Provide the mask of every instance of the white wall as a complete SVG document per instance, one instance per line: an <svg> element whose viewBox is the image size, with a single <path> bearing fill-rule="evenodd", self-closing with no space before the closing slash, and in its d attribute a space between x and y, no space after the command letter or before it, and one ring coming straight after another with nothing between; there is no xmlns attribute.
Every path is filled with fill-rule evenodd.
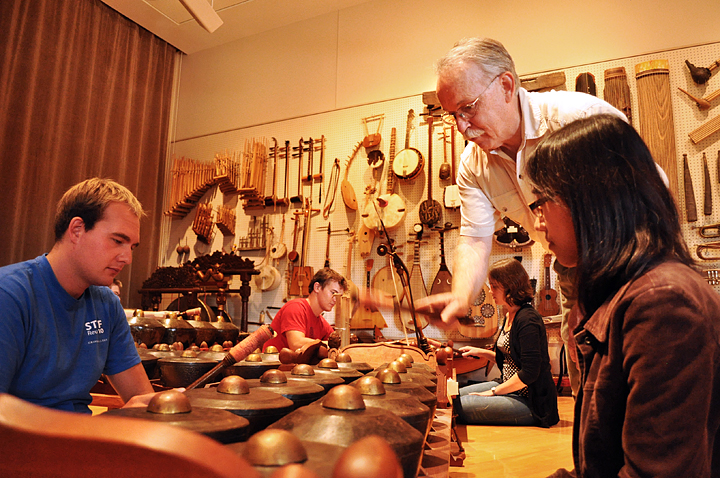
<svg viewBox="0 0 720 478"><path fill-rule="evenodd" d="M718 41L716 20L720 17L720 2L713 0L680 1L626 0L564 1L560 0L495 2L459 0L377 0L184 57L181 72L176 140L327 111L413 95L434 89L433 62L448 50L457 39L466 36L487 36L500 40L514 57L518 73L522 75Z"/></svg>

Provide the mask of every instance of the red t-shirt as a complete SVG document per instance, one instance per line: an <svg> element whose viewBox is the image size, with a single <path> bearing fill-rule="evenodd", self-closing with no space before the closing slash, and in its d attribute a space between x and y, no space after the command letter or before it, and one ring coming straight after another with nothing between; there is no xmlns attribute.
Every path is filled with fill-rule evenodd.
<svg viewBox="0 0 720 478"><path fill-rule="evenodd" d="M267 341L263 346L263 350L270 346L275 346L279 350L289 347L285 334L288 331L298 331L304 333L305 337L316 339L326 340L333 331L332 326L321 316L315 316L310 305L306 299L302 298L298 298L292 300L284 305L278 312L270 325L277 334L277 336Z"/></svg>

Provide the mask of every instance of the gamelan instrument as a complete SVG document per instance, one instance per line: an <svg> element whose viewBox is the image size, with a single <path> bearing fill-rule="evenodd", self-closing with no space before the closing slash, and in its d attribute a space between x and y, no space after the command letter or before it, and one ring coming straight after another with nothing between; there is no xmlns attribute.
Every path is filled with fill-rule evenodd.
<svg viewBox="0 0 720 478"><path fill-rule="evenodd" d="M416 178L422 170L424 161L423 157L419 150L410 147L410 135L413 128L415 115L413 109L409 109L408 113L406 129L405 148L398 153L394 159L392 170L398 178L405 180L412 180Z"/></svg>
<svg viewBox="0 0 720 478"><path fill-rule="evenodd" d="M676 198L678 193L677 163L674 125L672 109L669 76L669 60L652 60L635 65L636 81L638 93L638 100L640 121L639 132L655 160L663 169L667 175L669 182L669 189Z"/></svg>
<svg viewBox="0 0 720 478"><path fill-rule="evenodd" d="M544 288L539 292L536 307L537 311L544 317L557 315L560 309L557 299L557 292L551 288L550 277L550 268L552 256L551 254L545 254L544 258L545 278Z"/></svg>
<svg viewBox="0 0 720 478"><path fill-rule="evenodd" d="M226 367L244 359L257 348L261 348L264 343L276 334L269 325L263 325L239 343L231 348L222 361L194 382L186 387L186 390L191 390L205 384L219 372Z"/></svg>
<svg viewBox="0 0 720 478"><path fill-rule="evenodd" d="M441 206L432 196L432 184L433 180L431 172L432 154L433 132L434 118L431 111L427 116L428 130L429 134L428 147L428 179L427 183L428 189L428 199L423 201L420 205L419 210L419 217L422 224L432 227L436 224L442 221L442 210Z"/></svg>

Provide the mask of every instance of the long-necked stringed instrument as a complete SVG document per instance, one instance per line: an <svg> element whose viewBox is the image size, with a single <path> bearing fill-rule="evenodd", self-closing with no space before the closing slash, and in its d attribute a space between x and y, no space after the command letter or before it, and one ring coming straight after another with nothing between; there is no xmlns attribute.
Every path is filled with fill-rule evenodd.
<svg viewBox="0 0 720 478"><path fill-rule="evenodd" d="M545 283L543 288L538 295L537 304L537 311L543 316L551 316L559 314L559 305L557 301L557 292L551 288L550 279L550 269L552 254L545 254L544 258L545 276Z"/></svg>
<svg viewBox="0 0 720 478"><path fill-rule="evenodd" d="M447 225L438 231L440 240L440 267L438 272L436 275L431 288L430 294L433 295L446 292L452 292L452 275L445 262L444 233L453 228Z"/></svg>
<svg viewBox="0 0 720 478"><path fill-rule="evenodd" d="M307 297L309 293L307 288L314 274L312 266L306 266L306 259L309 245L310 225L310 221L313 210L312 210L310 201L306 197L304 210L302 214L304 218L303 235L303 243L301 248L300 263L293 268L293 272L289 295L294 296Z"/></svg>
<svg viewBox="0 0 720 478"><path fill-rule="evenodd" d="M391 140L389 156L389 164L387 174L387 182L386 193L373 200L368 201L362 216L364 224L371 229L378 230L381 224L380 219L382 219L382 223L386 229L392 230L401 225L405 217L406 211L405 201L399 195L394 192L395 175L393 171L396 143L396 128L392 128L391 133Z"/></svg>
<svg viewBox="0 0 720 478"><path fill-rule="evenodd" d="M413 128L414 118L414 112L411 108L408 112L405 142L405 148L398 153L393 164L393 173L399 178L406 180L413 180L419 175L423 168L424 159L419 150L410 147L410 135Z"/></svg>
<svg viewBox="0 0 720 478"><path fill-rule="evenodd" d="M409 241L414 243L413 264L409 277L409 284L412 295L413 302L428 296L427 289L422 274L420 262L420 245L422 240L423 230L423 225L417 222L413 227L416 237L415 241ZM401 316L405 326L410 330L415 331L415 325L412 319L407 319L407 314L401 312ZM423 330L428 324L427 318L421 314L416 314L418 325ZM407 293L404 300L408 300Z"/></svg>
<svg viewBox="0 0 720 478"><path fill-rule="evenodd" d="M460 208L460 201L459 188L456 182L456 163L455 156L456 158L455 141L455 125L452 123L450 136L451 146L451 185L445 187L443 196L444 206L449 209Z"/></svg>
<svg viewBox="0 0 720 478"><path fill-rule="evenodd" d="M419 210L419 215L421 223L430 227L442 221L442 210L440 204L432 198L432 184L433 180L431 172L432 154L433 132L434 117L431 113L427 115L428 131L429 131L428 148L428 169L428 179L427 183L428 189L428 199L423 201L420 205Z"/></svg>

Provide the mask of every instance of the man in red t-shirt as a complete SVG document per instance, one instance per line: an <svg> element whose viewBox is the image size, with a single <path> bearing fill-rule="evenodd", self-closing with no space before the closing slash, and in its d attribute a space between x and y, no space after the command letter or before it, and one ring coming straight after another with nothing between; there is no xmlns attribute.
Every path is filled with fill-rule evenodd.
<svg viewBox="0 0 720 478"><path fill-rule="evenodd" d="M309 285L309 297L294 299L285 304L276 315L271 324L272 329L277 332L277 336L264 343L263 350L270 346L275 346L279 351L286 347L294 351L318 339L326 341L333 330L332 326L320 315L324 312L332 310L336 302L336 297L342 295L347 288L347 283L344 277L330 268L323 268L314 275Z"/></svg>

